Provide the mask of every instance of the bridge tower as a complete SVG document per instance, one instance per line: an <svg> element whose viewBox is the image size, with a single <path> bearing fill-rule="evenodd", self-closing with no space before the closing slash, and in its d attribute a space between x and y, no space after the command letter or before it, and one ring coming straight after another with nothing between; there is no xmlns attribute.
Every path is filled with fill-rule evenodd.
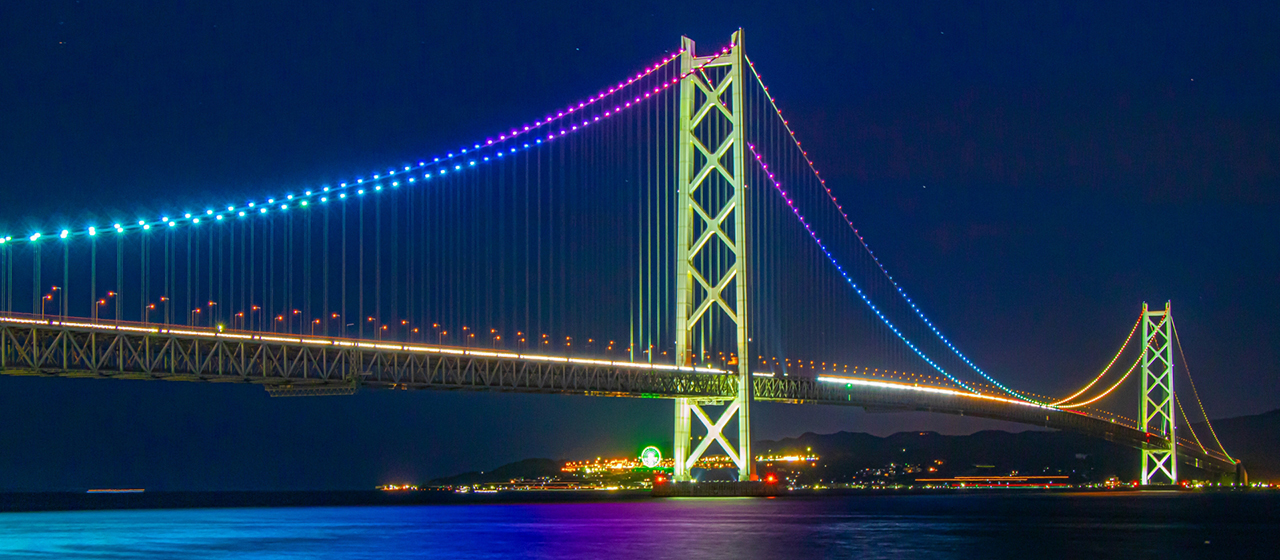
<svg viewBox="0 0 1280 560"><path fill-rule="evenodd" d="M1147 434L1161 436L1167 444L1157 448L1147 448L1142 451L1142 484L1147 485L1153 482L1164 484L1178 484L1176 455L1174 371L1172 356L1172 332L1171 305L1167 301L1164 310L1150 310L1144 301L1142 318L1144 347L1141 358L1142 376L1142 386L1140 408L1141 429Z"/></svg>
<svg viewBox="0 0 1280 560"><path fill-rule="evenodd" d="M736 338L736 394L730 399L703 400L679 397L675 403L674 480L690 481L690 469L714 441L720 445L738 468L740 481L755 479L754 462L750 447L750 409L752 386L748 343L746 186L743 181L746 158L743 122L745 72L742 29L733 34L730 49L707 56L697 57L693 40L682 38L679 129L677 133L678 165L676 277L676 366L694 366L694 333L714 332L716 325L733 325ZM692 418L697 417L707 433L690 452ZM730 444L723 432L736 415L737 445ZM702 406L709 404L727 405L714 422Z"/></svg>

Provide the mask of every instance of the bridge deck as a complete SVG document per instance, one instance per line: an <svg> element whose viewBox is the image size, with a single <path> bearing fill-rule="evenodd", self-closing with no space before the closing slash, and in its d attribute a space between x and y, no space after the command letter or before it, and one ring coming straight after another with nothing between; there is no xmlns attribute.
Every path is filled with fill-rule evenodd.
<svg viewBox="0 0 1280 560"><path fill-rule="evenodd" d="M690 397L709 401L731 399L736 393L734 375L724 370L478 349L294 335L221 331L201 328L5 315L0 316L0 374L256 383L279 395L353 392L358 387L398 389L475 390L663 398ZM805 378L757 376L754 381L755 400L935 412L983 417L1083 433L1140 449L1160 445L1165 439L1115 422L1077 412L988 395L975 395L953 389L855 378ZM1196 447L1181 445L1178 452L1182 462L1213 471L1234 472L1235 466L1226 459Z"/></svg>

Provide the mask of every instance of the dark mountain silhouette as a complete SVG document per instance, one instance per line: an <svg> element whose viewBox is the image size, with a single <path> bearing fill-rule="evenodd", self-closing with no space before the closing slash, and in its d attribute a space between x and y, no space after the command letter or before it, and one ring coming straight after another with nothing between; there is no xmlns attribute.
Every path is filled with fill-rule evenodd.
<svg viewBox="0 0 1280 560"><path fill-rule="evenodd" d="M971 435L950 436L929 432L905 432L882 437L861 433L840 432L826 435L807 433L797 438L757 442L756 454L811 452L821 458L813 474L821 480L843 482L852 480L868 469L882 469L890 465L898 467L909 465L922 468L925 472L896 477L897 481L908 481L918 477L990 475L1005 475L1015 472L1026 475L1068 475L1075 481L1102 481L1114 475L1125 481L1136 479L1139 469L1137 452L1121 445L1072 433L1031 431L1027 432L982 431ZM938 472L927 472L931 466Z"/></svg>
<svg viewBox="0 0 1280 560"><path fill-rule="evenodd" d="M841 432L823 435L807 433L795 438L756 442L753 450L756 455L813 453L822 459L805 476L828 481L847 481L866 476L868 471L895 465L898 481L909 481L919 477L937 477L1020 474L1029 475L1068 475L1073 482L1103 481L1113 476L1127 482L1139 478L1139 453L1134 449L1100 439L1067 432L1039 431L1012 433L1001 431L982 431L970 435L951 436L928 432L904 432L882 437L863 433ZM1268 413L1215 420L1213 428L1231 456L1242 461L1252 480L1280 480L1280 409ZM431 481L434 485L455 485L550 477L568 478L559 470L564 462L547 459L527 459L482 472L470 472ZM1190 426L1209 450L1217 447L1207 427L1202 423ZM1213 478L1184 465L1181 472L1182 478ZM902 473L904 464L926 469L920 473ZM1183 435L1190 437L1189 430L1182 429ZM937 472L927 472L928 467L937 468Z"/></svg>
<svg viewBox="0 0 1280 560"><path fill-rule="evenodd" d="M1280 409L1260 414L1213 420L1213 427L1223 446L1232 457L1242 462L1251 480L1268 481L1280 480ZM1207 449L1216 450L1217 444L1205 423L1198 423L1191 426L1199 440ZM1184 436L1191 436L1185 431Z"/></svg>
<svg viewBox="0 0 1280 560"><path fill-rule="evenodd" d="M520 461L503 465L493 470L480 472L472 471L448 477L431 480L429 484L442 486L474 484L488 482L505 482L515 479L534 479L542 477L560 477L565 474L560 471L564 461L557 461L549 459L535 458Z"/></svg>

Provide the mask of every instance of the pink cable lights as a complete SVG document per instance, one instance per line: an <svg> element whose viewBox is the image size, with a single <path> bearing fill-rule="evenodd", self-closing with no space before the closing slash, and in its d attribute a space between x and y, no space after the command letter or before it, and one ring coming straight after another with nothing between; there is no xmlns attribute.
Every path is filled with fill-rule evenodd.
<svg viewBox="0 0 1280 560"><path fill-rule="evenodd" d="M748 144L749 150L767 176L771 184L786 202L789 208L798 219L812 239L817 243L820 249L846 281L886 326L919 357L948 379L967 390L975 394L981 393L949 373L925 354L909 340L905 336L881 311L852 279L830 252L795 205L793 200L787 197L787 193L769 170L761 155L757 152L753 144ZM1038 405L1043 404L1020 396L1019 398Z"/></svg>
<svg viewBox="0 0 1280 560"><path fill-rule="evenodd" d="M713 61L730 52L734 45L730 43L697 67L642 93L638 92L632 97L597 115L548 133L545 137L539 136L525 144L504 152L495 145L535 131L552 123L569 118L589 107L617 95L682 55L685 51L681 49L633 76L589 98L528 125L500 134L496 140L489 138L483 144L475 143L472 148L463 148L458 152L450 152L445 156L419 161L417 166L408 166L374 174L370 179L359 178L331 187L327 186L313 190L308 190L302 195L288 195L286 200L305 207L311 198L326 204L333 193L339 200L347 197L339 191L358 188L358 196L366 193L359 185L388 182L390 187L400 187L400 177L408 184L416 183L418 179L410 174L415 171L431 170L440 175L461 171L523 149L529 149L546 141L551 141L617 114L675 85L694 72L700 71ZM277 202L273 197L263 202L250 202L242 206L228 205L225 211L206 210L208 219L218 220L233 216L244 218L248 214L267 214ZM153 221L139 220L136 225L120 223L113 225L118 235L127 231L149 229L153 226L199 225L201 219L185 212L181 218L170 219L166 216ZM498 150L489 156L482 156L466 162L458 162L450 168L448 162L472 151L491 147ZM89 227L81 231L62 229L59 235L63 240L69 237L93 236L100 232L99 228ZM11 236L0 237L0 244L9 244L16 241L35 242L43 235L37 233L16 240ZM279 206L279 211L287 211L290 205L286 203ZM420 179L427 180L432 178L432 173L425 173Z"/></svg>
<svg viewBox="0 0 1280 560"><path fill-rule="evenodd" d="M748 65L783 125L831 202L835 206L847 225L883 274L908 304L916 315L935 335L946 346L969 367L1003 391L1019 399L1036 402L1005 386L982 370L948 340L922 312L889 273L875 255L851 221L829 188L825 187L825 182L799 141L778 107L775 99L768 93L768 89L750 59L746 58Z"/></svg>

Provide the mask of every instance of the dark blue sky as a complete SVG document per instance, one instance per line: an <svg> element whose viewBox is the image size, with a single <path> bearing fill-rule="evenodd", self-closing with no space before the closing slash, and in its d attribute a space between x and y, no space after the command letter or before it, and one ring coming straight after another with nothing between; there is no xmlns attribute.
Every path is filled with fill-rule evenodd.
<svg viewBox="0 0 1280 560"><path fill-rule="evenodd" d="M875 251L937 324L971 356L1012 385L1060 393L1077 383L1061 373L1094 370L1110 356L1143 302L1172 300L1191 366L1211 417L1256 413L1280 406L1280 239L1275 218L1280 205L1280 7L1259 1L1224 7L1200 3L823 3L515 4L325 2L321 7L231 0L202 7L81 2L17 2L0 7L0 222L19 231L74 220L89 209L140 211L165 200L204 204L323 181L445 150L585 96L674 50L682 33L708 47L722 45L737 26L745 27L747 49L822 171ZM670 403L541 396L369 393L343 399L269 399L257 387L3 378L0 384L0 486L31 489L137 485L155 488L365 487L396 478L421 478L533 456L571 457L635 449L670 436ZM761 406L754 426L762 439L808 431L937 429L959 433L992 424L946 417L775 406Z"/></svg>

